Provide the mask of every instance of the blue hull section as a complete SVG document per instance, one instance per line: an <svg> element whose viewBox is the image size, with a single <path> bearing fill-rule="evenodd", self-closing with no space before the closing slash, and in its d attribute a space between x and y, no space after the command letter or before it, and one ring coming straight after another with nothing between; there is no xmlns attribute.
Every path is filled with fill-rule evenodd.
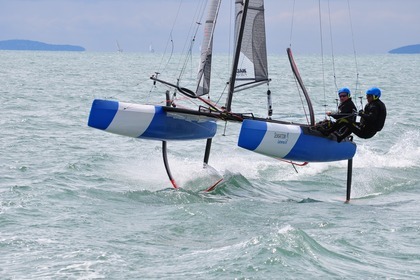
<svg viewBox="0 0 420 280"><path fill-rule="evenodd" d="M118 110L118 102L114 101L102 100L95 99L93 102L90 113L88 121L88 126L99 129L104 130L109 126L116 114Z"/></svg>
<svg viewBox="0 0 420 280"><path fill-rule="evenodd" d="M352 159L356 151L356 144L350 141L344 141L339 143L334 139L330 139L321 135L317 132L309 133L303 133L302 128L298 125L273 123L269 122L253 120L245 120L242 125L238 141L238 146L267 156L295 161L312 162L325 162Z"/></svg>
<svg viewBox="0 0 420 280"><path fill-rule="evenodd" d="M97 99L93 101L88 122L88 126L103 130L109 132L137 138L165 141L172 140L191 140L213 138L217 130L217 125L214 119L203 116L198 116L193 114L174 112L165 112L162 106L146 105L141 105L108 100L101 100Z"/></svg>

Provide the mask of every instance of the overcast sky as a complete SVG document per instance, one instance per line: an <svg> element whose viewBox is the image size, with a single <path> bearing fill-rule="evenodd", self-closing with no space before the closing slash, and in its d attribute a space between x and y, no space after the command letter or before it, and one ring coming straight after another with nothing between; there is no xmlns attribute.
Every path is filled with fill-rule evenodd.
<svg viewBox="0 0 420 280"><path fill-rule="evenodd" d="M190 29L191 18L201 0L22 0L0 0L0 40L19 39L35 40L49 43L79 45L85 47L89 51L117 51L116 42L127 52L147 52L151 43L157 52L164 52L181 1L182 5L173 32L174 45L179 51L184 46L185 38L183 31ZM385 53L391 49L410 44L420 44L420 0L349 0L351 18L350 22L347 0L328 0L321 0L323 39L324 48L327 49L331 46L329 22L331 18L331 29L334 51L338 53L353 53L353 37L357 53ZM291 42L295 51L306 53L320 53L320 28L318 0L296 0L292 37L290 31L292 22L293 0L265 0L268 48L269 52L282 52ZM230 21L228 4L234 0L224 0L217 30L220 34L215 40L215 49L219 52L227 52L229 48L229 30Z"/></svg>

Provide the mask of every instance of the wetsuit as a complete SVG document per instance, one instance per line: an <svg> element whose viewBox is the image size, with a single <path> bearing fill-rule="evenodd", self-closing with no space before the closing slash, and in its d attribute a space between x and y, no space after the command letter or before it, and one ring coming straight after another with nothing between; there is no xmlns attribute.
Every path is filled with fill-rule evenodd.
<svg viewBox="0 0 420 280"><path fill-rule="evenodd" d="M369 103L365 106L364 111L359 112L361 119L360 123L344 118L339 120L331 127L330 132L339 130L344 126L348 128L344 134L338 135L337 140L339 142L348 136L352 133L356 135L361 138L366 139L373 137L378 131L382 130L384 125L387 113L385 104L381 100L377 99Z"/></svg>
<svg viewBox="0 0 420 280"><path fill-rule="evenodd" d="M335 113L333 113L329 116L331 116L335 119L338 119L351 115L351 119L354 121L355 121L355 117L352 113L357 112L357 109L351 98L348 98L347 100L343 102L338 106L338 111Z"/></svg>

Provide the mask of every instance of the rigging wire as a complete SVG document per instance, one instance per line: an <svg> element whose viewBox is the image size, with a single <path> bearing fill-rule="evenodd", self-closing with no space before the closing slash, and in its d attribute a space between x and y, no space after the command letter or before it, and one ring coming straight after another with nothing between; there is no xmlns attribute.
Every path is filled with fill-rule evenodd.
<svg viewBox="0 0 420 280"><path fill-rule="evenodd" d="M186 36L186 38L192 38L189 40L184 40L184 44L183 48L181 52L180 59L178 59L178 65L176 68L179 75L176 79L176 86L171 88L175 91L173 91L172 104L175 100L177 91L179 91L185 95L192 97L190 93L194 96L196 95L187 89L179 87L180 82L188 68L193 69L193 61L192 56L194 44L205 12L205 8L208 0L203 0L198 2L197 1L195 12ZM166 47L159 66L160 71L156 71L153 76L157 78L162 72L167 70L173 56L174 52L174 41L173 36L176 24L180 15L180 11L184 0L180 0L174 21L171 29ZM171 46L171 51L168 59L166 63L163 67L165 57L167 56L169 45ZM156 88L156 80L155 80L150 90L149 95L154 88ZM188 63L192 63L190 67L188 67Z"/></svg>
<svg viewBox="0 0 420 280"><path fill-rule="evenodd" d="M162 72L162 69L167 69L167 67L171 60L174 50L173 32L181 9L182 3L183 1L181 0L179 3L175 18L172 25L171 29L165 49L163 54L161 58L161 63L160 61L159 67L161 67L163 65L163 61L167 52L167 50L170 43L171 46L171 51L168 59L164 67L160 68L160 69L158 72Z"/></svg>
<svg viewBox="0 0 420 280"><path fill-rule="evenodd" d="M201 24L201 22L196 22L196 28L194 34L191 39L189 47L184 60L183 66L182 66L178 77L178 81L180 81L186 70L189 62L193 63L192 62L192 51L195 41L197 33ZM192 65L191 66L192 68Z"/></svg>
<svg viewBox="0 0 420 280"><path fill-rule="evenodd" d="M155 72L156 78L161 72L162 74L163 69L167 69L172 57L174 50L174 44L173 37L172 35L179 15L183 1L181 0L179 3L175 18L172 24L171 30L168 37L167 43L166 43L164 51L161 57L161 60L157 68L159 69L159 70ZM166 55L168 48L169 45L171 45L171 51L168 59L164 67L162 67L164 59ZM149 91L149 97L154 88L156 88L156 82L154 82Z"/></svg>
<svg viewBox="0 0 420 280"><path fill-rule="evenodd" d="M324 104L326 104L326 88L325 79L324 60L324 55L323 38L322 19L321 4L321 0L318 0L319 20L320 39L321 51L321 58L322 76L323 88ZM325 106L324 109L326 110Z"/></svg>
<svg viewBox="0 0 420 280"><path fill-rule="evenodd" d="M194 17L187 34L187 38L192 38L191 41L185 40L184 46L181 53L181 57L185 57L183 65L181 68L180 74L178 80L184 73L190 60L192 64L192 51L197 33L198 33L199 26L202 19L204 13L207 0L199 2L196 9ZM172 26L168 38L161 60L158 67L159 71L155 74L160 74L166 70L172 59L174 52L174 38L173 34L179 18L181 9L184 1L180 0ZM170 49L169 57L165 64L164 61L167 56L169 47ZM194 25L197 25L194 31ZM185 50L188 48L187 53ZM193 36L190 35L193 33ZM151 90L152 92L153 86Z"/></svg>
<svg viewBox="0 0 420 280"><path fill-rule="evenodd" d="M299 94L299 96L304 113L306 120L306 121L308 125L310 124L310 120L309 120L307 111L306 110L305 103L303 97L303 92L300 87L298 81L296 77L294 77L295 84Z"/></svg>
<svg viewBox="0 0 420 280"><path fill-rule="evenodd" d="M310 124L310 119L309 121L308 115L303 97L303 92L300 87L296 77L294 74L293 77L298 93L304 114L307 124ZM296 0L293 1L292 12L291 23L289 41L289 46L291 49L292 43L293 32L294 26L295 8Z"/></svg>
<svg viewBox="0 0 420 280"><path fill-rule="evenodd" d="M192 34L189 43L188 49L186 50L188 44L188 40L185 42L182 53L185 53L185 57L184 62L179 75L178 80L181 80L181 78L184 74L190 61L192 63L192 52L196 39L197 34L202 23L201 23L203 19L207 0L205 1L200 1L196 9L194 19L191 24L190 27L187 38L190 38L190 34ZM191 66L192 69L192 64Z"/></svg>
<svg viewBox="0 0 420 280"><path fill-rule="evenodd" d="M291 25L290 30L289 45L291 49L292 42L292 38L293 30L294 22L295 6L296 0L293 1L292 14Z"/></svg>
<svg viewBox="0 0 420 280"><path fill-rule="evenodd" d="M331 50L332 60L333 75L334 79L334 83L336 91L338 90L337 82L336 77L335 60L334 52L333 35L332 31L331 14L330 5L330 1L328 0L328 9L329 21L330 39Z"/></svg>
<svg viewBox="0 0 420 280"><path fill-rule="evenodd" d="M350 24L351 33L353 50L355 66L356 70L356 75L355 92L357 96L357 94L359 83L359 74L357 58L355 43L354 36L353 28L351 11L350 4L350 0L347 0L348 12ZM363 109L363 105L362 98L361 99L361 104L362 108L360 109Z"/></svg>
<svg viewBox="0 0 420 280"><path fill-rule="evenodd" d="M354 57L354 61L356 76L355 87L354 87L355 96L359 95L358 94L359 88L359 73L357 57L356 49L355 44L353 27L352 20L350 4L350 0L347 0L347 8L350 26L352 43L353 53ZM338 88L336 76L335 62L334 49L333 40L332 29L331 16L330 5L330 1L328 1L328 10L329 16L330 34L331 41L332 61L333 72L334 80L334 84L337 92ZM337 98L336 100L337 104L337 108L339 102ZM363 109L363 104L361 99L361 105Z"/></svg>

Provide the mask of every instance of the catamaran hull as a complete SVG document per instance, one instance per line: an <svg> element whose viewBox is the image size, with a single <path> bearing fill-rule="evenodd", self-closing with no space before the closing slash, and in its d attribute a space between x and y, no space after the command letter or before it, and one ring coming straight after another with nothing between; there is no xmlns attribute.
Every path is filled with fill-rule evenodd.
<svg viewBox="0 0 420 280"><path fill-rule="evenodd" d="M336 140L327 138L316 134L319 132L309 133L305 133L299 125L284 124L253 120L245 120L243 121L238 141L238 146L267 156L295 161L310 162L325 162L351 159L355 155L356 149L356 144L350 141L344 141L339 144Z"/></svg>
<svg viewBox="0 0 420 280"><path fill-rule="evenodd" d="M95 99L92 104L88 122L88 126L121 135L138 138L164 141L175 140L189 140L206 139L214 137L217 130L217 125L215 120L205 116L201 116L176 112L166 112L162 106L148 105L142 105L115 101Z"/></svg>

